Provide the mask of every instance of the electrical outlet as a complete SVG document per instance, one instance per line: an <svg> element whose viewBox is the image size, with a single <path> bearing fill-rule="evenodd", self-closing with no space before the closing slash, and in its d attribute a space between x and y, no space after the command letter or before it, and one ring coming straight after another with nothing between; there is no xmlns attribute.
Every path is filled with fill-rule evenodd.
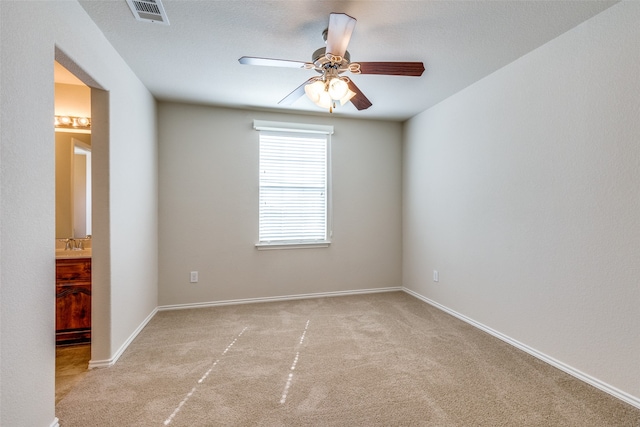
<svg viewBox="0 0 640 427"><path fill-rule="evenodd" d="M439 280L439 274L437 270L434 270L433 273L433 280L434 282L438 282Z"/></svg>
<svg viewBox="0 0 640 427"><path fill-rule="evenodd" d="M198 281L198 271L191 271L190 276L190 283L197 283Z"/></svg>

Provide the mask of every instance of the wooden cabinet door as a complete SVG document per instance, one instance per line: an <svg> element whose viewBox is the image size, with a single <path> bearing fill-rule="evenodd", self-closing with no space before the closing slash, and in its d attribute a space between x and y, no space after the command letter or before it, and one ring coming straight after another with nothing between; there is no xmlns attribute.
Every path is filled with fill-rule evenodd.
<svg viewBox="0 0 640 427"><path fill-rule="evenodd" d="M59 331L65 330L90 329L91 325L91 289L90 285L82 284L80 285L71 284L65 285L57 286L56 293L56 330Z"/></svg>
<svg viewBox="0 0 640 427"><path fill-rule="evenodd" d="M85 342L90 342L91 328L91 259L84 258L80 259L57 259L56 264L56 340L57 344L69 344Z"/></svg>

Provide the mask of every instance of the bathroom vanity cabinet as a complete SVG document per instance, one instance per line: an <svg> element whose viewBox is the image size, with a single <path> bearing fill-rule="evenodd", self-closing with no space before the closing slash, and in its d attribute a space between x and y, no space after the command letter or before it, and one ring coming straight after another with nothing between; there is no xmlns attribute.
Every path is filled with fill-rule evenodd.
<svg viewBox="0 0 640 427"><path fill-rule="evenodd" d="M91 258L69 258L56 260L56 345L64 345L90 342L91 338Z"/></svg>

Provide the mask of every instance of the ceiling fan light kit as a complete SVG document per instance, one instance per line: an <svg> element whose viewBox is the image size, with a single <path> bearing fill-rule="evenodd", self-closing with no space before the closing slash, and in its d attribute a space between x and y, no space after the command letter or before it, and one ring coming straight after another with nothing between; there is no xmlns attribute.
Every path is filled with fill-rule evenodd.
<svg viewBox="0 0 640 427"><path fill-rule="evenodd" d="M313 81L304 85L304 90L307 97L319 107L327 109L332 112L336 105L336 101L340 102L340 106L346 104L356 93L349 89L349 79L338 75L335 71L331 72L325 71L322 77L312 79Z"/></svg>
<svg viewBox="0 0 640 427"><path fill-rule="evenodd" d="M369 108L372 104L350 79L342 74L348 71L353 74L370 74L404 76L421 76L424 71L424 66L422 62L351 62L347 48L356 23L356 19L344 13L331 13L328 28L322 33L327 45L315 51L312 56L312 62L305 62L243 56L239 60L240 64L297 68L314 70L322 75L311 78L297 88L278 103L282 105L290 105L305 94L313 102L318 106L332 112L338 102L342 105L351 102L359 111Z"/></svg>

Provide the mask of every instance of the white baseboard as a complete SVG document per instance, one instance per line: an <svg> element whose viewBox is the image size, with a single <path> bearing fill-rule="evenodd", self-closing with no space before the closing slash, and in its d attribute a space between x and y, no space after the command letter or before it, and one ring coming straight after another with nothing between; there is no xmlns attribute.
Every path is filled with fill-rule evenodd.
<svg viewBox="0 0 640 427"><path fill-rule="evenodd" d="M173 305L158 306L158 311L163 311L185 309L231 305L268 302L285 301L292 300L316 298L342 296L368 294L387 292L402 291L403 287L387 287L385 288L376 288L359 290L341 291L304 294L270 297L254 298L227 300L198 303L179 304Z"/></svg>
<svg viewBox="0 0 640 427"><path fill-rule="evenodd" d="M59 421L60 420L56 417L50 425L50 427L60 427Z"/></svg>
<svg viewBox="0 0 640 427"><path fill-rule="evenodd" d="M116 363L119 358L135 338L155 315L158 311L158 308L155 308L143 321L138 327L121 346L112 358L104 360L91 360L88 367L89 369L109 367Z"/></svg>
<svg viewBox="0 0 640 427"><path fill-rule="evenodd" d="M635 407L640 409L640 398L631 395L608 384L578 370L541 352L507 336L495 330L430 299L410 289L403 287L402 290L407 293L483 331L525 352L561 370L570 375Z"/></svg>

